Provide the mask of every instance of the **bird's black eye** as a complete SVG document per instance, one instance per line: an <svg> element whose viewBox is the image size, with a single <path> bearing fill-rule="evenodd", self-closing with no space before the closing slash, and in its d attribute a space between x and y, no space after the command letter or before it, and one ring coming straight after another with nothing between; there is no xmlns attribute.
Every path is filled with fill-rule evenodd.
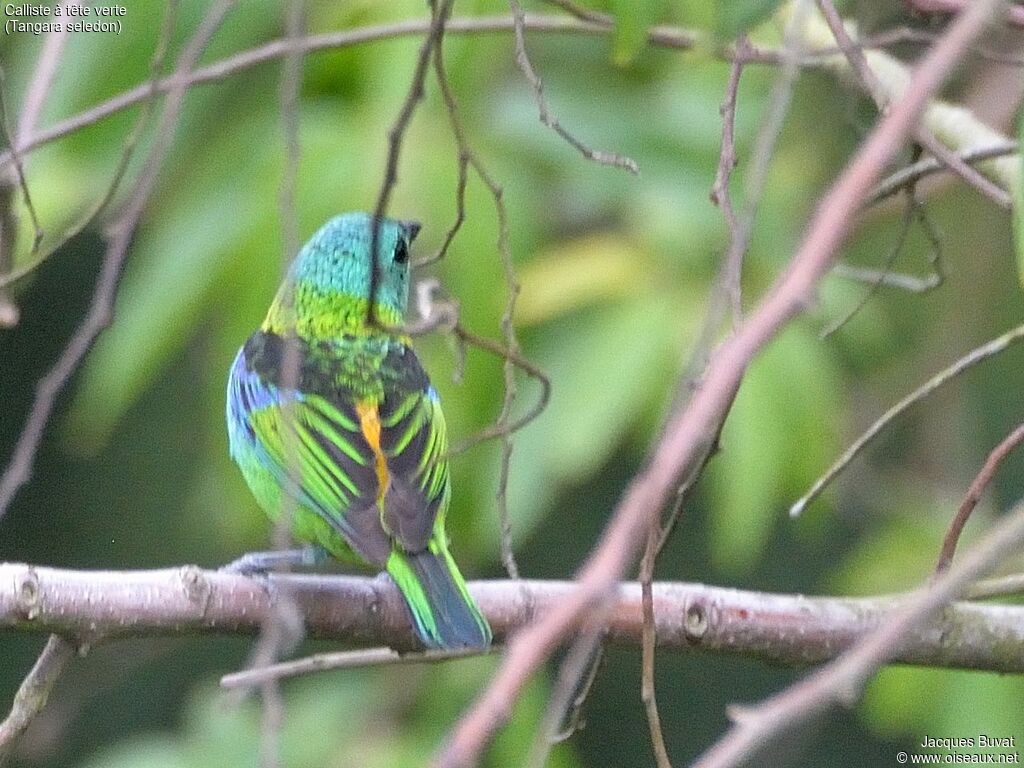
<svg viewBox="0 0 1024 768"><path fill-rule="evenodd" d="M394 255L394 261L399 264L403 264L407 262L408 258L408 246L404 239L400 238L395 248Z"/></svg>

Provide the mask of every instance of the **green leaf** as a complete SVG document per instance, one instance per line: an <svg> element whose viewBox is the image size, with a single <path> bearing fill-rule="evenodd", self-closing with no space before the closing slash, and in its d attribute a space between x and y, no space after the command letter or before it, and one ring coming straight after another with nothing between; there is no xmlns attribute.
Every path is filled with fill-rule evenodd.
<svg viewBox="0 0 1024 768"><path fill-rule="evenodd" d="M886 496L890 510L899 514L887 520L877 528L860 537L856 545L837 566L829 581L830 589L842 594L867 595L913 588L925 580L934 567L946 521L935 514L937 506L935 496L900 493L900 489L887 489ZM955 509L955 500L949 499L948 510Z"/></svg>
<svg viewBox="0 0 1024 768"><path fill-rule="evenodd" d="M612 6L615 19L615 28L612 57L615 64L621 66L630 65L647 43L647 30L657 17L659 0L613 0Z"/></svg>
<svg viewBox="0 0 1024 768"><path fill-rule="evenodd" d="M715 35L721 40L731 40L750 30L769 18L781 4L784 0L720 0L716 8Z"/></svg>

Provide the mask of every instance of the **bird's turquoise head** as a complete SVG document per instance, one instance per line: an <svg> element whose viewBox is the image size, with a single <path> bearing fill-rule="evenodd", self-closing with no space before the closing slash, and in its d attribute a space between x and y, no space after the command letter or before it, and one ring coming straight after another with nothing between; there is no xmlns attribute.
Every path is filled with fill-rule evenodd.
<svg viewBox="0 0 1024 768"><path fill-rule="evenodd" d="M381 218L377 228L376 259L370 259L374 236L374 218L368 213L347 213L332 218L317 231L302 248L292 264L264 325L268 330L285 331L289 294L296 330L302 336L321 337L342 332L356 332L365 329L372 289L373 313L375 318L387 325L402 324L408 300L410 277L410 246L421 226L417 223Z"/></svg>

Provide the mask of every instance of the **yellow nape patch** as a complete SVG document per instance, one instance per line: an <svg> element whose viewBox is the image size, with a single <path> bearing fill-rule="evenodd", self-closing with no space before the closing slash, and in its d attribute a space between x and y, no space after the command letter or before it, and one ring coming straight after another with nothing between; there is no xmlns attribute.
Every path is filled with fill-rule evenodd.
<svg viewBox="0 0 1024 768"><path fill-rule="evenodd" d="M355 410L359 418L362 432L365 438L372 449L376 458L376 467L379 484L378 502L382 501L388 482L388 471L385 457L380 449L380 437L381 427L376 403L364 401L356 404Z"/></svg>

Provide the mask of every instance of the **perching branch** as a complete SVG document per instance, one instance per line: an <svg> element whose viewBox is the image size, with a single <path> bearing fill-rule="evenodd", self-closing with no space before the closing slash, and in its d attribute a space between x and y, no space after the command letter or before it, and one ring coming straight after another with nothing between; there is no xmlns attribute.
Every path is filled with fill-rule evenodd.
<svg viewBox="0 0 1024 768"><path fill-rule="evenodd" d="M272 573L265 580L192 566L148 571L79 571L12 563L0 564L0 630L54 633L88 644L134 637L208 634L257 635L276 594L285 594L295 603L310 636L361 646L387 646L404 652L418 647L404 603L390 578ZM695 584L666 582L653 584L657 639L660 649L713 651L790 665L816 664L832 658L887 621L888 614L905 596L889 595L864 598L812 597L754 592ZM894 660L909 664L1024 673L1024 606L960 602L910 634ZM469 589L494 630L498 642L572 594L576 586L569 581L497 580L470 582ZM620 586L610 613L608 641L638 647L642 632L641 589L636 582Z"/></svg>

